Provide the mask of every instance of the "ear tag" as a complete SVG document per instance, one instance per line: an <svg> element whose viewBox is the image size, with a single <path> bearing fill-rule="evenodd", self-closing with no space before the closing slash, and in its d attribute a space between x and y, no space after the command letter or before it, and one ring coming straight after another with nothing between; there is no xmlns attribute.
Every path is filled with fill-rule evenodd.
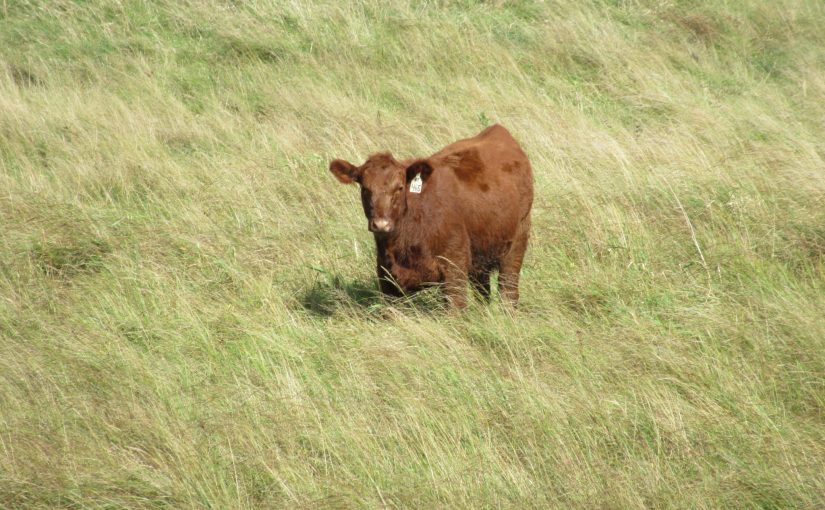
<svg viewBox="0 0 825 510"><path fill-rule="evenodd" d="M412 193L420 193L422 189L423 183L420 172L411 181L409 191Z"/></svg>

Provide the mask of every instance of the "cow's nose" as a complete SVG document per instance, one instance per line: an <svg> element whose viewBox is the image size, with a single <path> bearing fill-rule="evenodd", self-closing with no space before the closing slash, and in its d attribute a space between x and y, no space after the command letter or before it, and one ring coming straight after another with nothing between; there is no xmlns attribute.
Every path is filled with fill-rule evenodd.
<svg viewBox="0 0 825 510"><path fill-rule="evenodd" d="M372 219L370 226L370 230L374 232L389 232L391 229L391 224L390 220L386 219Z"/></svg>

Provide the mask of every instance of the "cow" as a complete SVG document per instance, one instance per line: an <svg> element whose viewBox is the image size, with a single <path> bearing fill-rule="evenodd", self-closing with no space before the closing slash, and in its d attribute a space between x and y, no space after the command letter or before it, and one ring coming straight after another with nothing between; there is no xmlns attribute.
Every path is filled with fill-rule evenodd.
<svg viewBox="0 0 825 510"><path fill-rule="evenodd" d="M467 280L486 302L491 298L490 277L492 271L499 270L498 288L503 300L515 306L519 298L519 276L530 233L530 215L533 198L533 180L530 162L519 144L503 126L496 124L485 129L475 136L455 142L426 158L398 161L388 152L372 154L360 167L338 158L330 163L330 171L343 184L357 182L360 186L362 206L376 244L377 274L381 291L386 295L397 296L416 291L429 284L442 284L448 302L457 309L467 306Z"/></svg>

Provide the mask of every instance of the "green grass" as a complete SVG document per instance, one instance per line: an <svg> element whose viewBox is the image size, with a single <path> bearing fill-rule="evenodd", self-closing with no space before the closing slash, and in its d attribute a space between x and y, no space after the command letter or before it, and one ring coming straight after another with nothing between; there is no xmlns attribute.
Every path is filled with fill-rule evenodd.
<svg viewBox="0 0 825 510"><path fill-rule="evenodd" d="M8 0L0 5L0 508L571 508L820 508L825 506L825 57L825 4L817 0L655 1L525 1L181 2ZM333 157L359 162L380 149L404 157L428 154L493 122L503 122L523 144L535 167L534 232L523 272L521 309L512 316L497 303L447 314L433 293L388 303L375 294L373 248L354 188L339 185L326 169Z"/></svg>

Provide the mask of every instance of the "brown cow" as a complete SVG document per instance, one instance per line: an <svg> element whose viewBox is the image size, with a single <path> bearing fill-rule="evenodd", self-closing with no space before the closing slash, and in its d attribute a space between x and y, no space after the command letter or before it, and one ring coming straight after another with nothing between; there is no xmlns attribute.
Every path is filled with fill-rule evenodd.
<svg viewBox="0 0 825 510"><path fill-rule="evenodd" d="M330 170L341 183L359 182L361 189L361 198L370 231L374 233L377 251L377 271L382 292L393 295L414 291L429 283L444 283L447 297L454 306L463 307L466 303L466 283L468 279L486 301L490 295L490 272L499 269L499 292L513 305L517 304L519 275L529 236L533 188L531 164L517 142L503 126L493 125L472 138L457 141L426 159L415 159L399 162L388 153L373 154L359 167L342 160L331 161Z"/></svg>

